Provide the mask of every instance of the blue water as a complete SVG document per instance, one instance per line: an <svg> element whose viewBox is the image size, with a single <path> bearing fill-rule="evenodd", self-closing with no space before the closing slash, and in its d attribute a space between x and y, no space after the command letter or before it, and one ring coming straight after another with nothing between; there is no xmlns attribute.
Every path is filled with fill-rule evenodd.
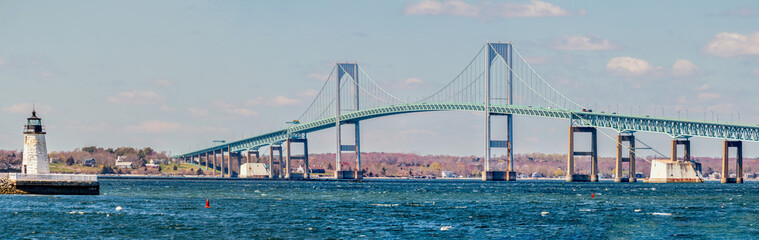
<svg viewBox="0 0 759 240"><path fill-rule="evenodd" d="M496 238L541 239L575 239L579 238L644 239L754 239L759 238L759 184L755 182L740 184L706 183L702 184L590 183L567 183L556 181L485 182L469 180L415 180L348 182L322 181L303 182L259 181L101 180L101 196L52 196L0 195L1 239L29 238L34 239L93 239L97 238L182 239L338 238L343 239L366 238L370 239L443 238L473 239ZM203 208L208 197L211 208Z"/></svg>

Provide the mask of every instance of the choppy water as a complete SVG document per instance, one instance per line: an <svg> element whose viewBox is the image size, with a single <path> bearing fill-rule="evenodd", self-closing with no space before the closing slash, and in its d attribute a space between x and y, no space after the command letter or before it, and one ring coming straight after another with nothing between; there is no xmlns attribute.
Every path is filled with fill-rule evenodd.
<svg viewBox="0 0 759 240"><path fill-rule="evenodd" d="M189 239L332 238L352 239L445 238L470 239L499 238L538 239L572 238L653 239L685 238L732 239L759 239L759 183L727 184L713 183L698 184L594 183L567 183L556 181L483 182L479 181L414 181L410 180L350 182L220 181L134 180L101 180L101 196L0 196L0 239L31 238L43 239L56 238L82 239L93 238ZM211 202L211 209L203 208L208 197Z"/></svg>

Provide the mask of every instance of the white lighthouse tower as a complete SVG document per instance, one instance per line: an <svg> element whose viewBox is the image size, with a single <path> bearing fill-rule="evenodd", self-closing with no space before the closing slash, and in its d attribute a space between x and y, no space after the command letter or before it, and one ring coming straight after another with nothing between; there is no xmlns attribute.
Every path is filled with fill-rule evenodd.
<svg viewBox="0 0 759 240"><path fill-rule="evenodd" d="M22 168L22 173L29 174L50 174L46 144L44 127L41 122L41 119L36 116L36 111L33 110L31 117L27 118L27 123L24 129L24 137L25 139L24 144Z"/></svg>

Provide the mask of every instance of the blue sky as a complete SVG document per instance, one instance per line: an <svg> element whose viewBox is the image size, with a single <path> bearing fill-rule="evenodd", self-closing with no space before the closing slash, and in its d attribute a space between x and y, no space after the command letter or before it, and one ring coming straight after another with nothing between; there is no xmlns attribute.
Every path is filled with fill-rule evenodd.
<svg viewBox="0 0 759 240"><path fill-rule="evenodd" d="M426 1L0 1L0 99L0 149L21 149L23 124L34 103L48 128L49 150L66 150L89 145L109 147L146 146L178 153L209 146L214 139L234 140L281 128L285 122L302 114L336 61L357 61L374 79L395 95L414 98L428 95L455 77L486 41L511 41L543 77L569 97L594 109L676 117L712 120L712 110L721 120L759 124L759 4L751 1L626 1ZM366 121L362 126L362 146L365 151L436 153L461 155L482 154L482 114L458 112L403 115ZM520 117L516 118L515 152L566 152L566 121ZM311 152L332 152L334 129L310 134ZM693 153L700 156L720 156L721 140L695 138ZM662 134L639 134L639 137L665 152L670 138ZM600 136L601 154L612 156L613 140ZM751 143L745 150L748 156L759 156L759 145Z"/></svg>

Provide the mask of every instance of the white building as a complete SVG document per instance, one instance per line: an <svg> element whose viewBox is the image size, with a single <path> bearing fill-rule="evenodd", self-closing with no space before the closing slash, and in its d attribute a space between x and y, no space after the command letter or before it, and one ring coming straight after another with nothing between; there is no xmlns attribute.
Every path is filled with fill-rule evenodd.
<svg viewBox="0 0 759 240"><path fill-rule="evenodd" d="M442 178L455 178L457 177L455 173L452 171L442 171L441 174Z"/></svg>
<svg viewBox="0 0 759 240"><path fill-rule="evenodd" d="M46 147L46 143L44 127L41 123L41 119L36 116L36 111L33 111L31 117L27 118L27 124L24 129L24 139L25 137L24 145L22 167L22 173L31 174L50 174L48 156Z"/></svg>

